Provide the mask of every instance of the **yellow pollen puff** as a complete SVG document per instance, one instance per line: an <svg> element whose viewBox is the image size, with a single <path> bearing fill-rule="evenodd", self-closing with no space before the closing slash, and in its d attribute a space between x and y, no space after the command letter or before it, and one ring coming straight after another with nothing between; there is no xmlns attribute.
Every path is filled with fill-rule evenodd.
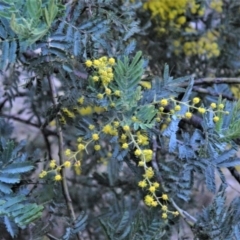
<svg viewBox="0 0 240 240"><path fill-rule="evenodd" d="M135 116L134 116L130 119L135 122L137 121L137 117Z"/></svg>
<svg viewBox="0 0 240 240"><path fill-rule="evenodd" d="M91 124L87 127L91 130L92 130L96 127L95 126Z"/></svg>
<svg viewBox="0 0 240 240"><path fill-rule="evenodd" d="M150 192L153 193L157 190L156 189L154 186L151 186L149 189Z"/></svg>
<svg viewBox="0 0 240 240"><path fill-rule="evenodd" d="M80 97L77 101L79 104L83 104L84 102L84 97L82 97L84 96Z"/></svg>
<svg viewBox="0 0 240 240"><path fill-rule="evenodd" d="M79 145L78 143L78 150L81 151L85 149L85 145L80 143Z"/></svg>
<svg viewBox="0 0 240 240"><path fill-rule="evenodd" d="M103 94L99 94L98 93L97 98L101 100L102 98L103 100Z"/></svg>
<svg viewBox="0 0 240 240"><path fill-rule="evenodd" d="M112 130L112 126L109 124L108 124L104 126L102 130L105 134L110 134Z"/></svg>
<svg viewBox="0 0 240 240"><path fill-rule="evenodd" d="M111 89L107 88L105 90L106 95L110 95L111 93Z"/></svg>
<svg viewBox="0 0 240 240"><path fill-rule="evenodd" d="M199 109L198 107L198 112L202 114L204 114L206 111L206 109L201 107Z"/></svg>
<svg viewBox="0 0 240 240"><path fill-rule="evenodd" d="M69 168L71 166L71 162L69 161L65 161L63 165L67 168Z"/></svg>
<svg viewBox="0 0 240 240"><path fill-rule="evenodd" d="M49 165L50 167L50 168L54 169L56 166L56 160L51 160Z"/></svg>
<svg viewBox="0 0 240 240"><path fill-rule="evenodd" d="M147 184L145 180L141 181L138 183L138 185L139 187L144 188L148 185Z"/></svg>
<svg viewBox="0 0 240 240"><path fill-rule="evenodd" d="M182 16L178 18L177 21L178 24L183 25L186 21L186 17L184 16Z"/></svg>
<svg viewBox="0 0 240 240"><path fill-rule="evenodd" d="M96 60L93 61L93 65L96 67L100 65L100 61L96 59Z"/></svg>
<svg viewBox="0 0 240 240"><path fill-rule="evenodd" d="M162 108L161 106L159 109L160 112L163 112L164 110L163 106Z"/></svg>
<svg viewBox="0 0 240 240"><path fill-rule="evenodd" d="M79 160L74 163L74 167L80 167L81 166L81 162Z"/></svg>
<svg viewBox="0 0 240 240"><path fill-rule="evenodd" d="M102 70L101 72L101 76L104 77L106 77L108 75L107 71Z"/></svg>
<svg viewBox="0 0 240 240"><path fill-rule="evenodd" d="M216 103L211 103L210 106L213 110L214 109L217 107Z"/></svg>
<svg viewBox="0 0 240 240"><path fill-rule="evenodd" d="M123 149L127 149L128 148L128 144L126 143L125 142L122 146Z"/></svg>
<svg viewBox="0 0 240 240"><path fill-rule="evenodd" d="M163 107L168 105L168 100L166 99L162 99L160 102L161 106L163 106Z"/></svg>
<svg viewBox="0 0 240 240"><path fill-rule="evenodd" d="M159 204L158 203L157 201L153 201L151 206L154 207L155 207Z"/></svg>
<svg viewBox="0 0 240 240"><path fill-rule="evenodd" d="M94 76L92 77L93 81L97 82L98 80L99 82L99 77L98 76Z"/></svg>
<svg viewBox="0 0 240 240"><path fill-rule="evenodd" d="M85 63L85 64L87 67L91 67L93 63L92 62L91 60L87 60Z"/></svg>
<svg viewBox="0 0 240 240"><path fill-rule="evenodd" d="M107 73L112 73L112 68L108 68L106 69Z"/></svg>
<svg viewBox="0 0 240 240"><path fill-rule="evenodd" d="M213 119L214 122L216 123L221 119L217 116L215 116Z"/></svg>
<svg viewBox="0 0 240 240"><path fill-rule="evenodd" d="M190 112L186 112L185 114L185 118L190 119L192 117L192 113Z"/></svg>
<svg viewBox="0 0 240 240"><path fill-rule="evenodd" d="M113 124L116 128L117 127L121 124L117 121L114 121Z"/></svg>
<svg viewBox="0 0 240 240"><path fill-rule="evenodd" d="M194 104L198 104L200 102L200 98L196 97L195 98L194 97L192 101L193 103Z"/></svg>
<svg viewBox="0 0 240 240"><path fill-rule="evenodd" d="M224 109L224 104L219 104L218 107L221 111L222 110Z"/></svg>
<svg viewBox="0 0 240 240"><path fill-rule="evenodd" d="M95 133L96 134L92 134L92 140L96 141L99 140L99 135Z"/></svg>
<svg viewBox="0 0 240 240"><path fill-rule="evenodd" d="M178 213L180 212L177 211L173 212L174 217L175 216L178 216L180 214Z"/></svg>
<svg viewBox="0 0 240 240"><path fill-rule="evenodd" d="M59 172L60 172L62 168L63 167L59 166L55 169Z"/></svg>
<svg viewBox="0 0 240 240"><path fill-rule="evenodd" d="M103 71L105 70L101 69L97 72L101 75L105 72Z"/></svg>
<svg viewBox="0 0 240 240"><path fill-rule="evenodd" d="M94 145L94 149L97 151L99 151L101 148L101 146L99 145Z"/></svg>
<svg viewBox="0 0 240 240"><path fill-rule="evenodd" d="M130 128L128 125L124 125L123 128L123 130L127 132L128 130L129 132Z"/></svg>
<svg viewBox="0 0 240 240"><path fill-rule="evenodd" d="M60 174L56 174L58 175L55 175L54 180L57 181L61 181L62 180L62 176Z"/></svg>
<svg viewBox="0 0 240 240"><path fill-rule="evenodd" d="M115 63L115 59L113 58L109 58L108 62L110 65L114 65Z"/></svg>
<svg viewBox="0 0 240 240"><path fill-rule="evenodd" d="M181 110L181 106L180 105L176 105L174 109L176 111L180 111Z"/></svg>
<svg viewBox="0 0 240 240"><path fill-rule="evenodd" d="M88 106L79 108L78 109L79 114L83 115L83 116L92 114L93 112L93 111L92 107Z"/></svg>
<svg viewBox="0 0 240 240"><path fill-rule="evenodd" d="M144 201L147 206L152 206L152 204L154 201L153 197L149 195L146 195Z"/></svg>
<svg viewBox="0 0 240 240"><path fill-rule="evenodd" d="M145 165L144 161L140 160L142 161L139 161L138 165L139 167L143 167Z"/></svg>
<svg viewBox="0 0 240 240"><path fill-rule="evenodd" d="M123 134L121 136L121 140L126 140L127 139L127 135Z"/></svg>
<svg viewBox="0 0 240 240"><path fill-rule="evenodd" d="M121 96L121 92L118 90L117 89L114 93L114 95L120 97Z"/></svg>
<svg viewBox="0 0 240 240"><path fill-rule="evenodd" d="M157 182L154 182L153 185L156 189L157 188L161 185Z"/></svg>
<svg viewBox="0 0 240 240"><path fill-rule="evenodd" d="M162 209L163 211L167 211L168 209L169 208L165 205L162 205Z"/></svg>
<svg viewBox="0 0 240 240"><path fill-rule="evenodd" d="M163 219L167 219L168 215L167 217L167 213L162 213L162 217Z"/></svg>
<svg viewBox="0 0 240 240"><path fill-rule="evenodd" d="M151 149L145 149L142 151L145 158L146 162L148 162L152 160L153 152Z"/></svg>
<svg viewBox="0 0 240 240"><path fill-rule="evenodd" d="M142 155L142 151L140 149L136 149L134 153L137 157L138 156Z"/></svg>
<svg viewBox="0 0 240 240"><path fill-rule="evenodd" d="M149 179L150 179L154 176L154 172L152 168L153 167L148 167L150 168L147 168L144 175L142 176Z"/></svg>
<svg viewBox="0 0 240 240"><path fill-rule="evenodd" d="M105 63L107 62L107 58L108 57L104 56L99 59L99 60Z"/></svg>
<svg viewBox="0 0 240 240"><path fill-rule="evenodd" d="M71 154L71 150L70 149L66 149L65 152L65 156L70 156Z"/></svg>
<svg viewBox="0 0 240 240"><path fill-rule="evenodd" d="M39 173L39 178L43 178L47 175L47 171L43 171L45 170L41 171L40 175Z"/></svg>
<svg viewBox="0 0 240 240"><path fill-rule="evenodd" d="M111 73L106 72L108 73L107 76L112 80L114 76L114 75L115 74Z"/></svg>
<svg viewBox="0 0 240 240"><path fill-rule="evenodd" d="M162 199L167 201L168 199L168 195L166 194L162 194Z"/></svg>

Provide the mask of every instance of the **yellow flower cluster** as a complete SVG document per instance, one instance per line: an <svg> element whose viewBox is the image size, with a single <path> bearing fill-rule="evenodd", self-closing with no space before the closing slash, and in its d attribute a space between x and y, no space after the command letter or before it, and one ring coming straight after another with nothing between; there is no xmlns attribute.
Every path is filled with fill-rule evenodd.
<svg viewBox="0 0 240 240"><path fill-rule="evenodd" d="M155 207L160 206L162 211L162 218L166 220L168 216L167 213L170 213L176 216L180 213L176 212L169 211L167 205L163 204L162 205L161 199L164 201L168 201L169 199L167 194L162 194L162 196L158 197L156 192L159 190L160 186L159 182L152 181L154 178L154 171L152 167L147 166L147 162L151 161L153 157L153 151L150 149L141 149L137 141L133 140L134 146L135 144L136 149L134 153L136 157L140 158L138 165L144 169L143 180L139 181L138 184L139 187L148 191L147 195L145 195L144 200L145 204L150 207ZM129 138L134 139L133 135L132 134Z"/></svg>
<svg viewBox="0 0 240 240"><path fill-rule="evenodd" d="M42 170L39 175L39 178L44 178L48 173L53 172L55 173L54 180L57 181L61 181L62 179L62 174L61 176L60 172L63 167L68 168L70 168L72 164L71 165L71 161L68 160L63 163L62 165L58 166L56 160L54 159L52 160L51 160L49 164L50 170L46 171L47 170ZM67 154L65 155L69 155L71 152L68 148L65 153Z"/></svg>
<svg viewBox="0 0 240 240"><path fill-rule="evenodd" d="M218 44L216 42L218 37L218 33L215 31L208 31L205 35L201 37L196 41L188 41L183 44L183 52L187 55L185 56L204 55L209 59L213 57L218 57L220 54L220 52ZM178 48L177 51L179 48L178 46Z"/></svg>
<svg viewBox="0 0 240 240"><path fill-rule="evenodd" d="M160 129L163 130L167 127L167 123L171 122L171 116L175 114L178 118L182 118L191 119L194 111L200 113L200 114L204 114L207 112L212 112L214 115L213 120L216 124L220 119L220 114L228 114L228 111L223 110L225 106L221 103L217 105L216 103L211 103L209 108L206 108L202 106L197 106L197 104L201 103L200 98L196 97L192 99L191 104L182 102L174 99L173 98L160 100L159 104L161 107L163 103L167 103L173 108L168 111L170 112L163 112L164 108L162 107L159 108L158 119L161 121L156 121L162 123L162 126L164 125L164 129L163 127ZM187 106L188 110L186 111L184 115L179 115L177 112L181 110L181 105Z"/></svg>
<svg viewBox="0 0 240 240"><path fill-rule="evenodd" d="M111 124L108 124L104 126L102 130L102 132L109 135L116 136L118 135L118 131L117 131L116 127L112 126Z"/></svg>
<svg viewBox="0 0 240 240"><path fill-rule="evenodd" d="M85 64L88 67L92 67L96 70L95 71L92 77L92 80L95 82L101 81L103 85L103 86L107 86L113 79L114 75L113 72L113 68L112 68L115 64L115 59L113 58L109 58L105 56L102 57L98 59L94 59L93 61L89 60L86 61Z"/></svg>
<svg viewBox="0 0 240 240"><path fill-rule="evenodd" d="M185 32L187 35L181 38L173 40L173 50L176 55L183 53L187 56L191 56L204 55L209 59L220 55L220 51L219 46L217 42L219 35L216 31L209 31L205 34L197 39L194 34L194 40L191 40L189 33L197 33L196 29L191 26L187 21L187 17L190 14L196 15L200 17L204 15L206 11L205 7L196 0L180 0L176 1L164 0L148 0L143 6L144 10L149 10L153 19L157 22L158 26L156 29L160 35L165 34L169 34L169 30L170 31L181 33ZM210 11L214 11L220 14L223 10L223 0L211 0L209 4L205 3L205 5Z"/></svg>
<svg viewBox="0 0 240 240"><path fill-rule="evenodd" d="M201 8L200 4L197 4L195 0L180 0L176 1L162 0L148 0L143 6L145 10L149 10L151 13L153 18L160 17L162 27L158 30L163 33L166 32L166 25L175 26L173 27L179 28L186 23L186 15L189 10L192 14L196 14L200 16L204 15L204 10L205 9Z"/></svg>
<svg viewBox="0 0 240 240"><path fill-rule="evenodd" d="M106 108L99 106L91 106L88 105L80 107L78 106L74 106L72 112L70 109L66 108L62 108L61 111L61 115L59 118L60 123L63 125L65 125L67 121L66 122L66 118L71 118L71 119L75 118L76 114L78 114L82 116L86 116L90 115L94 113L100 114L107 110L106 109ZM79 98L77 102L80 104L83 104L82 96L81 98Z"/></svg>
<svg viewBox="0 0 240 240"><path fill-rule="evenodd" d="M214 10L219 13L222 13L223 1L221 0L212 0L210 4L210 7Z"/></svg>
<svg viewBox="0 0 240 240"><path fill-rule="evenodd" d="M149 141L148 136L146 136L143 132L139 131L137 133L137 143L140 145L145 146L149 144Z"/></svg>

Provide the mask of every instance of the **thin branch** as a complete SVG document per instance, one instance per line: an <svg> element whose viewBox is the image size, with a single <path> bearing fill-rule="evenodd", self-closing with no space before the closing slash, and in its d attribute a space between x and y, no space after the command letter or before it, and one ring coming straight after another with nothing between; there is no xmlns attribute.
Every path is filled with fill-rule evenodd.
<svg viewBox="0 0 240 240"><path fill-rule="evenodd" d="M35 123L33 123L29 120L27 120L17 117L14 116L1 113L0 116L1 117L2 117L14 120L15 121L17 121L23 123L27 125L29 125L36 128L40 129L44 131L44 134L48 135L46 136L52 135L56 135L56 133L55 132L48 129L41 129L41 126Z"/></svg>
<svg viewBox="0 0 240 240"><path fill-rule="evenodd" d="M194 86L198 85L207 84L220 84L224 83L231 84L240 84L240 78L203 78L195 80L194 81ZM172 82L171 85L181 87L186 87L190 84L188 82L182 83L176 83Z"/></svg>
<svg viewBox="0 0 240 240"><path fill-rule="evenodd" d="M74 221L76 220L76 216L74 210L67 183L66 172L65 168L62 168L61 173L62 177L62 181L61 181L63 192L68 208L69 212L72 219ZM56 118L57 126L58 141L59 153L59 159L60 165L63 165L64 163L63 152L63 138L62 129L60 124L58 118ZM50 75L50 77L48 77L48 80L50 89L52 97L53 104L56 108L57 104L57 94L55 86L53 80ZM80 240L81 240L81 237L79 233L78 232L77 237Z"/></svg>
<svg viewBox="0 0 240 240"><path fill-rule="evenodd" d="M170 199L171 202L175 208L183 218L189 225L189 226L193 227L197 221L196 219L187 212L183 210L179 207L178 206L173 199Z"/></svg>
<svg viewBox="0 0 240 240"><path fill-rule="evenodd" d="M18 93L10 97L13 99L14 99L18 97L24 97L27 95L25 93L21 92ZM2 109L7 101L9 101L9 99L7 96L0 104L0 111Z"/></svg>
<svg viewBox="0 0 240 240"><path fill-rule="evenodd" d="M38 124L34 123L33 123L29 120L25 120L18 117L17 117L10 115L4 114L0 114L1 117L3 117L17 121L37 128L41 128L40 127Z"/></svg>
<svg viewBox="0 0 240 240"><path fill-rule="evenodd" d="M233 167L228 167L228 169L233 177L234 177L236 181L240 184L240 175L237 170Z"/></svg>

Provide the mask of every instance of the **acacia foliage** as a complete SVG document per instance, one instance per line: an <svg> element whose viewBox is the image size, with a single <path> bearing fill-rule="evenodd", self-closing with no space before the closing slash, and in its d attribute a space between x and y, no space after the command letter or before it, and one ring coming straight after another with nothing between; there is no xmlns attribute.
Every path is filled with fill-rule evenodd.
<svg viewBox="0 0 240 240"><path fill-rule="evenodd" d="M186 18L176 19L180 25L176 33L171 21L162 21L162 28L168 27L169 39L162 37L163 30L153 38L153 28L147 28L148 24L143 26L142 15L147 16L147 8L142 8L142 1L113 1L109 0L73 1L65 4L52 0L36 0L16 1L12 0L0 2L1 67L4 91L0 104L1 112L0 131L1 135L0 158L0 221L12 237L39 239L46 237L56 239L169 239L178 225L178 219L182 218L190 226L195 237L201 239L239 239L239 198L226 207L225 198L226 180L224 174L227 168L238 178L234 167L240 164L240 160L237 156L239 124L239 102L233 101L228 85L214 85L215 81L196 80L193 75L184 76L187 68L193 74L196 66L203 66L201 77L208 73L209 69L221 67L214 58L225 59L228 53L216 52L210 57L207 52L190 53L186 43L197 41L198 33L186 34L182 27L197 21L205 21L206 26L200 35L206 34L217 17L221 18L213 7L208 15L195 14L193 10L187 12ZM199 179L203 180L206 190L216 195L211 205L192 217L187 211L194 205L191 201L194 186L199 183ZM35 127L43 138L40 154L33 150L36 144L27 138L25 145L16 138L12 139L12 132L17 131L16 122L23 122L26 128ZM159 47L164 58L158 59L145 44L147 39L147 44L161 40ZM184 44L183 52L175 52L171 45L163 51L165 42L173 43L178 40ZM196 11L215 5L190 0L186 1L188 7L195 3ZM221 10L228 16L239 6L233 4L227 9L221 4ZM233 77L236 71L233 62L227 62L230 73L224 77ZM18 99L23 99L23 104L17 112L10 112L9 105L13 111ZM176 67L173 76L166 61L172 63L183 67ZM219 176L223 186L218 189L214 175ZM59 233L54 225L59 226L59 219L64 220ZM210 84L205 92L198 85ZM161 67L161 74L154 64L158 60ZM200 101L199 95L204 93L204 101ZM58 147L58 156L52 149ZM178 62L179 55L185 61ZM221 96L224 90L228 98ZM153 23L156 27L158 22L153 19ZM71 166L71 173L65 172ZM170 13L175 9L170 5ZM193 63L190 69L187 62ZM164 4L168 1L158 1Z"/></svg>

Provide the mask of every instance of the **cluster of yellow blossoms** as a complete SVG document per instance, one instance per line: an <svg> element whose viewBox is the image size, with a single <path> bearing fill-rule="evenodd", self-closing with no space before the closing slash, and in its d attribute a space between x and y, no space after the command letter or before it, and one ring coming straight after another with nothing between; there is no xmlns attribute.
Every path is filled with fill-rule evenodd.
<svg viewBox="0 0 240 240"><path fill-rule="evenodd" d="M198 55L202 56L203 55L207 57L209 59L213 57L218 57L220 54L219 46L216 42L219 34L215 31L208 31L208 32L197 40L195 41L186 41L183 45L183 52L184 52L186 56L191 56ZM180 52L180 41L178 45L178 41L176 41L173 43L176 48L175 51L175 53Z"/></svg>
<svg viewBox="0 0 240 240"><path fill-rule="evenodd" d="M220 119L220 115L223 114L229 114L229 112L228 111L224 111L224 107L225 107L223 103L215 104L217 103L211 103L208 109L203 106L199 106L200 102L200 98L196 97L191 100L191 104L186 102L182 102L177 100L173 98L167 99L163 99L159 102L160 106L159 111L159 118L163 116L167 116L169 118L167 122L171 122L171 118L170 118L174 113L177 117L182 118L191 119L193 115L193 112L196 112L200 114L204 114L207 112L212 112L214 116L213 120L216 124ZM188 109L186 113L183 116L178 114L178 110L179 112L181 110L181 106L186 106ZM168 112L164 112L164 107L167 107L165 106L170 106L171 108ZM166 125L165 128L167 127Z"/></svg>
<svg viewBox="0 0 240 240"><path fill-rule="evenodd" d="M186 15L189 10L192 14L196 14L200 16L204 15L204 10L199 3L198 5L195 0L180 0L176 1L162 0L157 1L155 0L149 0L143 5L144 9L149 10L150 10L153 18L160 17L161 21L160 20L161 28L159 29L162 33L166 32L166 25L169 25L174 27L179 28L186 23Z"/></svg>
<svg viewBox="0 0 240 240"><path fill-rule="evenodd" d="M91 80L94 82L101 82L105 92L101 93L98 94L98 99L103 99L105 94L110 97L112 95L117 96L115 97L120 97L121 93L117 90L112 93L112 89L108 88L108 84L113 80L114 76L113 71L113 67L115 64L115 59L113 58L109 58L105 56L101 57L102 58L91 60L87 60L85 61L85 65L89 68L93 67L94 71L93 75L91 76ZM66 124L66 118L73 118L77 115L86 116L95 113L99 114L107 110L106 109L106 108L99 106L86 105L84 95L77 100L77 105L72 107L70 108L72 109L66 108L67 107L61 109L61 114L60 121L62 125ZM113 106L114 105L112 101L112 108Z"/></svg>
<svg viewBox="0 0 240 240"><path fill-rule="evenodd" d="M86 60L85 64L88 68L93 67L94 69L95 70L93 75L92 76L92 80L95 82L101 81L104 86L106 86L112 81L114 76L112 66L116 65L115 64L115 59L113 58L109 58L105 56L102 57L98 59L90 60Z"/></svg>
<svg viewBox="0 0 240 240"><path fill-rule="evenodd" d="M210 4L210 8L211 8L217 12L218 13L222 13L223 1L221 0L212 0Z"/></svg>
<svg viewBox="0 0 240 240"><path fill-rule="evenodd" d="M104 124L99 127L93 124L88 124L89 133L88 138L78 138L75 152L69 149L64 150L67 160L59 167L54 159L49 164L50 171L42 171L39 176L41 178L45 177L50 172L54 172L56 181L62 180L61 169L64 167L68 168L73 165L77 174L81 174L81 162L88 150L89 145L96 152L100 151L105 146L106 138L115 136L122 151L126 153L131 150L135 156L139 165L143 170L142 179L138 184L139 187L147 191L144 201L147 206L154 207L160 206L162 210L162 218L166 219L169 213L175 216L179 214L178 212L170 211L167 206L169 196L165 193L161 192L165 190L160 188L160 184L156 180L154 170L149 164L154 157L154 153L150 146L149 136L145 130L135 130L131 127L138 122L137 112L132 115L131 120L126 118L127 122L119 115L117 115ZM190 119L195 112L202 114L208 112L212 112L214 116L212 121L218 122L222 113L228 114L224 109L224 104L211 103L209 108L205 108L201 103L199 98L195 97L189 102L182 102L173 98L163 99L150 103L157 111L155 115L156 126L164 130L171 121L173 115L182 118ZM114 92L110 83L114 79L113 68L116 59L112 58L103 57L95 60L88 60L84 63L88 68L92 68L93 72L89 79L97 84L97 89L100 93L96 97L101 100L105 95L111 102L111 98L115 100L121 96L121 92L115 89ZM106 109L96 106L84 106L86 99L82 96L77 101L77 105L71 111L67 108L61 108L62 115L72 119L76 113L84 116L90 114L94 111L100 113ZM183 106L187 107L187 112L182 116L178 113ZM107 152L107 157L111 157L111 152Z"/></svg>
<svg viewBox="0 0 240 240"><path fill-rule="evenodd" d="M61 109L61 115L59 120L62 125L66 124L66 118L74 119L77 115L86 116L90 115L94 113L95 113L99 114L104 112L105 110L106 112L106 108L99 106L92 106L88 105L82 106L84 103L84 98L83 96L79 98L77 102L78 105L75 106L70 109L65 107Z"/></svg>
<svg viewBox="0 0 240 240"><path fill-rule="evenodd" d="M156 30L160 35L169 33L170 29L176 33L181 33L185 32L186 34L177 39L173 40L174 53L177 55L183 53L187 56L205 55L208 59L220 56L220 51L219 46L217 42L219 35L216 31L209 31L205 34L196 38L197 29L192 27L193 22L187 22L187 17L190 14L196 15L200 17L204 15L207 8L218 13L222 13L223 1L221 0L211 0L210 3L200 4L195 0L181 0L177 1L161 0L157 1L153 0L148 0L144 5L144 9L150 11L153 19L157 21L158 26ZM192 36L188 34L193 32ZM157 19L160 18L160 21Z"/></svg>
<svg viewBox="0 0 240 240"><path fill-rule="evenodd" d="M44 178L49 173L54 173L54 180L56 181L60 181L62 180L62 176L61 173L60 173L63 167L68 168L70 168L72 164L71 161L68 160L63 163L62 165L58 165L56 161L56 160L52 159L54 160L51 160L49 164L50 170L46 171L47 170L42 170L39 175L39 178Z"/></svg>

